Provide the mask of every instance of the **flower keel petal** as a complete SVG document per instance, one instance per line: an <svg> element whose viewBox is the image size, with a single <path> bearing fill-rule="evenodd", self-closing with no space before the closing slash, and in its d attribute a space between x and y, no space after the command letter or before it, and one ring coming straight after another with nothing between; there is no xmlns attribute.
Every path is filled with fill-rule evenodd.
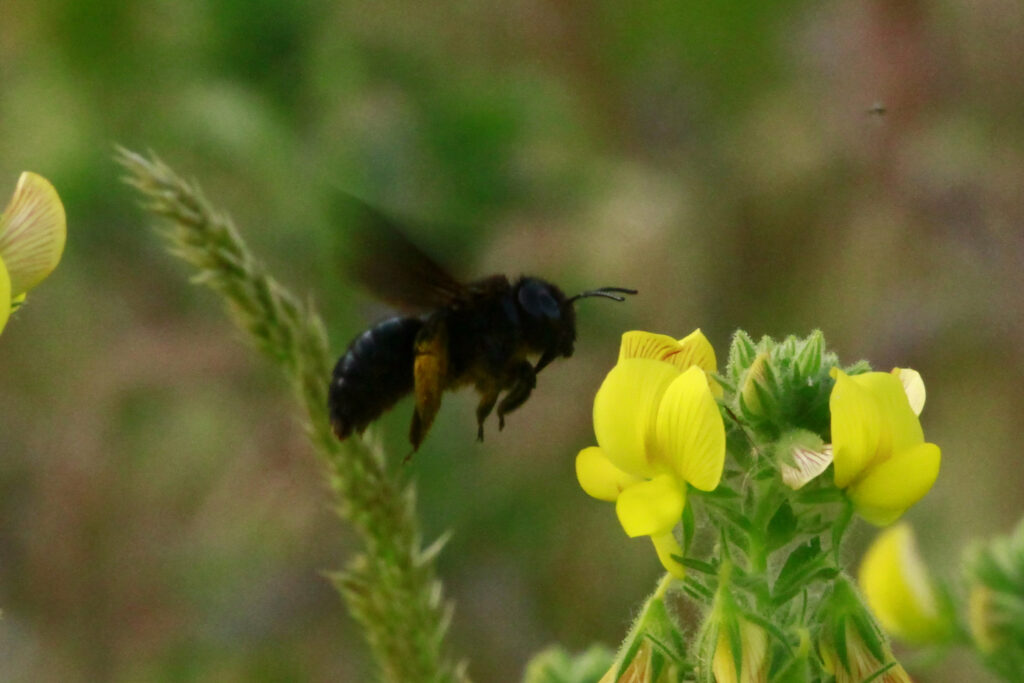
<svg viewBox="0 0 1024 683"><path fill-rule="evenodd" d="M670 531L681 518L686 494L671 475L660 475L650 480L638 483L623 490L616 501L616 512L625 532L631 537L646 535L661 535Z"/></svg>
<svg viewBox="0 0 1024 683"><path fill-rule="evenodd" d="M665 534L652 535L651 538L659 559L664 568L673 576L678 579L685 579L685 567L674 557L682 557L684 551L671 530Z"/></svg>
<svg viewBox="0 0 1024 683"><path fill-rule="evenodd" d="M930 490L936 479L940 468L941 454L939 447L930 443L922 443L897 454L893 457L871 469L863 479L848 489L848 494L855 504L859 513L868 521L880 526L892 523L908 508L919 500Z"/></svg>

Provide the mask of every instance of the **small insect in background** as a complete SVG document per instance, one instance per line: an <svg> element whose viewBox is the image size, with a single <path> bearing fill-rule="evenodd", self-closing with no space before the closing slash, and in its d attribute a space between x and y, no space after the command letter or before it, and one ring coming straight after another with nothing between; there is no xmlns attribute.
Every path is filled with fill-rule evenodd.
<svg viewBox="0 0 1024 683"><path fill-rule="evenodd" d="M556 358L572 356L576 338L575 301L595 296L624 302L623 294L637 294L636 290L619 287L603 287L567 297L556 285L536 277L523 276L511 281L506 275L494 275L463 284L411 242L393 219L355 199L350 200L360 213L349 245L351 274L381 300L408 313L382 321L355 338L335 366L329 387L328 408L334 434L342 440L363 430L409 392L414 393L415 403L409 437L414 452L420 447L440 407L443 392L470 384L481 397L476 412L478 441L483 439L485 420L497 406L499 430L504 428L505 416L521 406L535 388L537 374ZM534 364L528 358L538 356Z"/></svg>

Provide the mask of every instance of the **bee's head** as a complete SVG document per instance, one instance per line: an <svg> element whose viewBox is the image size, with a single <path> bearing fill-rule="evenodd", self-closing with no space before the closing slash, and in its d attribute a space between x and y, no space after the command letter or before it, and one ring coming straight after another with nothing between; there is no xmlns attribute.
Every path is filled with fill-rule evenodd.
<svg viewBox="0 0 1024 683"><path fill-rule="evenodd" d="M552 357L572 355L575 341L575 314L564 293L556 286L539 278L523 277L516 284L514 290L514 300L519 313L522 332L527 343L532 349Z"/></svg>
<svg viewBox="0 0 1024 683"><path fill-rule="evenodd" d="M558 287L539 278L523 277L515 284L514 292L516 305L519 310L526 342L533 348L543 353L535 368L539 370L559 356L569 357L573 353L576 334L574 302L578 299L589 297L602 297L620 301L625 299L617 294L635 294L636 290L613 287L608 287L587 291L572 297L566 297Z"/></svg>

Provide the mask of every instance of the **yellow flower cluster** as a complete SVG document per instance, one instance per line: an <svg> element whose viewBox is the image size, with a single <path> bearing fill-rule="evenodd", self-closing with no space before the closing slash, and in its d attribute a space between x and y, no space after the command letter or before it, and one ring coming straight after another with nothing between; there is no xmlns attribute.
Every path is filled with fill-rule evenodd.
<svg viewBox="0 0 1024 683"><path fill-rule="evenodd" d="M25 293L51 273L60 260L66 240L66 219L64 209L56 190L44 177L26 171L21 174L13 196L0 217L0 333L5 326L13 308L23 300Z"/></svg>
<svg viewBox="0 0 1024 683"><path fill-rule="evenodd" d="M708 374L716 371L715 353L705 336L698 330L680 341L664 335L635 331L623 335L618 363L607 375L594 400L594 427L598 446L583 449L576 458L576 473L583 490L597 499L616 502L616 512L625 532L631 537L650 536L664 568L676 577L683 578L684 568L675 557L682 556L682 548L672 532L684 509L687 484L701 490L713 490L720 482L725 456L725 427L714 396L720 389Z"/></svg>

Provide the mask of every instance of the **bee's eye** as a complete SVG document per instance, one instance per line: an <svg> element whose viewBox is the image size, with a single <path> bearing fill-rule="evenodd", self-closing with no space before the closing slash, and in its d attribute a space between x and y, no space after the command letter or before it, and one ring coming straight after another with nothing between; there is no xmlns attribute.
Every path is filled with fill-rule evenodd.
<svg viewBox="0 0 1024 683"><path fill-rule="evenodd" d="M533 317L545 317L557 320L561 315L560 307L545 284L535 280L524 282L518 292L518 300L523 309Z"/></svg>

